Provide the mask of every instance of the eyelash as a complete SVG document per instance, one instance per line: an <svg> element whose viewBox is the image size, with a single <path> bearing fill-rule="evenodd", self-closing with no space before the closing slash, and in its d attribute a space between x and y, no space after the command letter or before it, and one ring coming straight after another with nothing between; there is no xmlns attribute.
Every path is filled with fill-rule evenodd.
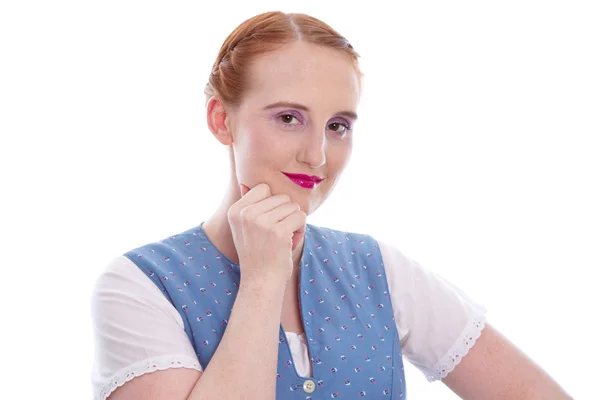
<svg viewBox="0 0 600 400"><path fill-rule="evenodd" d="M328 125L337 124L344 127L344 131L340 132L339 131L335 131L333 132L340 133L344 133L352 131L352 129L350 125L346 123L335 121ZM294 118L300 122L300 118L295 115L288 113L286 114L282 114L277 118L281 119L284 117L290 117ZM282 121L285 126L294 126L298 124L295 124L289 123Z"/></svg>

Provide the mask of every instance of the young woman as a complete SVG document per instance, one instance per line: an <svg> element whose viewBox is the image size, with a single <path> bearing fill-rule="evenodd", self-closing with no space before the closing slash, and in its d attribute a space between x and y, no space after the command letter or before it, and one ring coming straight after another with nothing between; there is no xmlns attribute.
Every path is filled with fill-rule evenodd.
<svg viewBox="0 0 600 400"><path fill-rule="evenodd" d="M464 399L561 399L569 397L551 378L485 321L485 308L396 249L367 235L313 226L305 221L329 196L351 157L353 130L362 86L357 53L344 37L324 23L307 15L270 12L246 20L227 37L218 55L206 87L208 127L217 140L229 148L231 171L229 186L218 209L203 222L186 231L133 250L115 259L98 279L93 296L93 312L97 349L93 380L97 399L328 399L335 398L406 399L403 357L420 369L430 381L440 380Z"/></svg>

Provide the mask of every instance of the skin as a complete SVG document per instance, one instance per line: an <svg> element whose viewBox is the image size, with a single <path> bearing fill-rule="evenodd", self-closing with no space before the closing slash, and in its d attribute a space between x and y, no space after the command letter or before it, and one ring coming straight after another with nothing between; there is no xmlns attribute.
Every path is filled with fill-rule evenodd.
<svg viewBox="0 0 600 400"><path fill-rule="evenodd" d="M218 141L230 149L231 173L228 188L218 209L203 225L211 241L232 261L239 262L227 215L229 210L248 190L263 182L268 185L272 195L285 194L308 215L315 211L327 198L336 185L351 156L353 132L345 132L336 123L353 124L355 120L339 112L356 113L359 101L359 79L348 60L338 52L302 42L296 42L276 51L262 56L249 67L251 87L239 107L232 109L213 97L207 103L207 119L210 130ZM171 369L145 374L125 384L114 392L110 399L181 399L196 400L229 396L242 399L249 393L273 393L274 363L262 365L267 360L276 359L276 347L246 345L243 355L235 350L236 345L246 343L254 337L275 337L280 321L276 316L281 312L281 322L287 330L295 331L303 328L299 318L290 318L285 315L297 315L297 267L303 248L303 235L297 235L296 247L292 252L293 273L284 294L276 290L264 292L249 284L245 293L240 293L222 343L204 373L207 379L200 379L203 373L183 368ZM552 378L488 323L475 345L443 382L463 399L567 399L571 398ZM322 176L325 180L313 190L301 188L290 181L282 172ZM266 110L265 106L282 101L298 103L309 110L289 106ZM255 316L264 316L265 320L260 320ZM283 297L283 305L277 303Z"/></svg>
<svg viewBox="0 0 600 400"><path fill-rule="evenodd" d="M227 191L217 211L205 221L204 228L210 238L225 255L234 261L238 260L227 218L227 212L232 205L241 198L240 183L251 189L259 183L267 183L273 195L286 194L309 216L325 201L336 185L351 157L353 130L345 127L352 127L357 119L347 114L356 114L359 101L359 79L349 60L343 54L311 44L299 41L274 52L263 55L250 66L249 74L252 85L240 105L234 109L228 107L216 98L210 98L207 107L208 124L212 133L222 144L230 146L232 171ZM320 176L325 179L314 189L305 189L290 181L282 172ZM302 236L293 253L293 264L296 269L302 252ZM270 105L282 102L292 102L309 110L294 106L282 106L266 109Z"/></svg>

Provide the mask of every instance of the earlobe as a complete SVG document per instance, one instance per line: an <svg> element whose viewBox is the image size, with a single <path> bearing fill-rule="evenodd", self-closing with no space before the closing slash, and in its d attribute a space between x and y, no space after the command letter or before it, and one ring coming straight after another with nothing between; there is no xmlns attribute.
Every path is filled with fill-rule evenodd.
<svg viewBox="0 0 600 400"><path fill-rule="evenodd" d="M217 139L220 142L225 145L229 145L233 142L231 133L226 121L228 114L224 105L220 100L213 96L209 100L207 103L207 123L210 130Z"/></svg>

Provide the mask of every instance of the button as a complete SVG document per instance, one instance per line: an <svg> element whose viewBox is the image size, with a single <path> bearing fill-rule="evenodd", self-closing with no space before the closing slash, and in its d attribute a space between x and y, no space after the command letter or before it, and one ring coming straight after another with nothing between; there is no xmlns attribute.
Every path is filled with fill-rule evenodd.
<svg viewBox="0 0 600 400"><path fill-rule="evenodd" d="M303 389L306 393L310 393L314 392L315 388L315 384L314 382L310 380L306 380L303 385Z"/></svg>

